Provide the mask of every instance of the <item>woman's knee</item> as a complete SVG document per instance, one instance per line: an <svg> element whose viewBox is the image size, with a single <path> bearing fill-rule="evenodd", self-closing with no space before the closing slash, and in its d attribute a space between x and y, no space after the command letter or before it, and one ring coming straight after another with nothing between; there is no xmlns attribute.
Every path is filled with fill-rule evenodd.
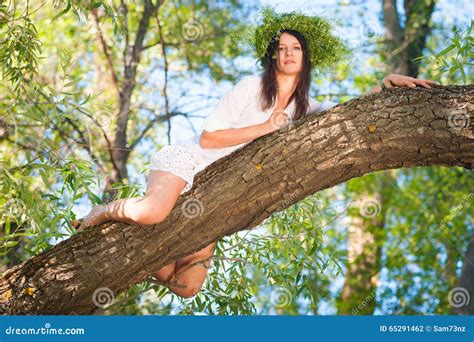
<svg viewBox="0 0 474 342"><path fill-rule="evenodd" d="M202 284L200 283L192 282L194 283L185 283L180 285L185 285L182 287L177 287L171 290L174 292L174 293L184 298L191 298L198 294L202 288Z"/></svg>

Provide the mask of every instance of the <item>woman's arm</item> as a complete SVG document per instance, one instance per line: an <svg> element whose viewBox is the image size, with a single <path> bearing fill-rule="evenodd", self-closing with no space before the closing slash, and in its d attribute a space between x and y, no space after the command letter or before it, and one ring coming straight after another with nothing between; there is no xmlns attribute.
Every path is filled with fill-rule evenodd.
<svg viewBox="0 0 474 342"><path fill-rule="evenodd" d="M203 130L200 137L199 143L202 148L212 149L223 148L240 144L251 141L261 136L268 134L285 126L288 124L288 115L281 111L275 111L266 122L260 124L239 128L235 128L216 130L211 132Z"/></svg>
<svg viewBox="0 0 474 342"><path fill-rule="evenodd" d="M383 83L387 88L391 88L396 86L401 87L405 87L414 88L418 85L422 86L429 89L431 84L432 85L437 83L431 80L421 79L417 79L412 77L396 74L391 74L383 78ZM382 89L381 86L378 86L374 88L368 93L380 93Z"/></svg>
<svg viewBox="0 0 474 342"><path fill-rule="evenodd" d="M211 132L204 130L201 134L199 142L202 148L211 149L222 148L236 145L250 141L255 139L263 135L267 134L271 132L267 126L266 123L240 128L218 130Z"/></svg>

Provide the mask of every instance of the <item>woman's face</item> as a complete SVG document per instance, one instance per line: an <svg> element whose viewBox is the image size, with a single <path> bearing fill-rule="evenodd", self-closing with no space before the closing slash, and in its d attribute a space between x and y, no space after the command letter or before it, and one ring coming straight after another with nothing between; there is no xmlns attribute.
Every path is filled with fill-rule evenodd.
<svg viewBox="0 0 474 342"><path fill-rule="evenodd" d="M279 44L276 51L277 57L277 67L280 73L291 75L292 74L298 74L302 70L303 64L303 52L302 47L297 38L286 32L284 32L280 35Z"/></svg>

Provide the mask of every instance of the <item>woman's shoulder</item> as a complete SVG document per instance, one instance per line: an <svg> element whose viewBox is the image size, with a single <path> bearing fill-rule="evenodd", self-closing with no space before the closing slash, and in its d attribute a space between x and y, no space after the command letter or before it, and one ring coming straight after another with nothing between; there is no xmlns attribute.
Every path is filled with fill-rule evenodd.
<svg viewBox="0 0 474 342"><path fill-rule="evenodd" d="M236 84L241 84L247 87L255 87L259 85L260 85L261 79L261 75L255 74L250 74L252 75L247 75L243 76L239 82Z"/></svg>
<svg viewBox="0 0 474 342"><path fill-rule="evenodd" d="M245 103L249 103L249 101L252 101L253 96L257 93L260 86L260 76L252 74L253 75L245 75L229 90L232 94L235 99L239 99L240 104L244 105Z"/></svg>

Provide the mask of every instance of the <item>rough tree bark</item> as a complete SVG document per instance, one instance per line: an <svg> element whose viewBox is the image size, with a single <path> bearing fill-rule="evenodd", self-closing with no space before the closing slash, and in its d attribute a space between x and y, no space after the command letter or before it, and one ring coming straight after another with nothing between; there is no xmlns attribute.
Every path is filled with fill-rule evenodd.
<svg viewBox="0 0 474 342"><path fill-rule="evenodd" d="M460 120L453 120L453 116L473 117L474 111L474 85L464 86L437 87L432 89L395 89L354 99L324 112L307 116L288 127L259 138L217 161L197 174L193 189L180 197L174 209L165 221L155 225L135 226L117 222L108 222L75 235L27 261L8 270L0 281L0 314L91 314L96 309L94 296L106 286L115 296L146 277L151 271L198 250L224 236L257 226L275 210L287 207L311 194L373 171L406 167L441 165L450 167L459 166L472 170L474 166L474 124L472 120L464 127L457 127ZM369 115L374 123L366 127Z"/></svg>

